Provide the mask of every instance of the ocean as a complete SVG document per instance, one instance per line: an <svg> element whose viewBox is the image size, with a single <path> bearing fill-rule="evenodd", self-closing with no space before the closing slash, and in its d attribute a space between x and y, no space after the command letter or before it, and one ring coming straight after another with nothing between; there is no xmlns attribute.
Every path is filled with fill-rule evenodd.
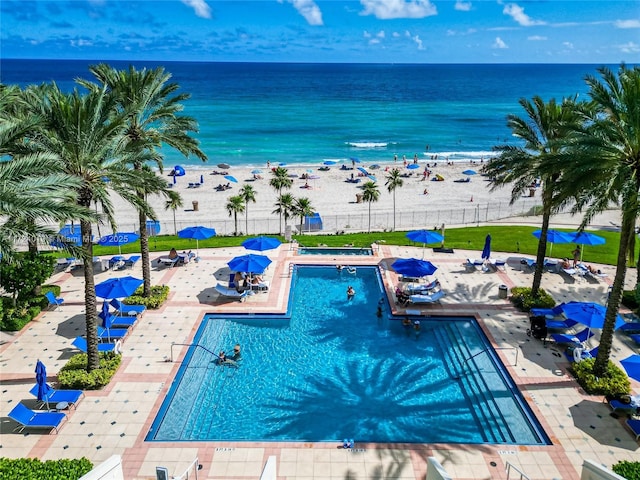
<svg viewBox="0 0 640 480"><path fill-rule="evenodd" d="M200 127L197 137L210 160L205 164L194 158L185 158L170 149L164 150L166 168L178 164L210 169L223 162L235 166L264 166L268 160L272 165L318 165L326 161L347 162L354 158L366 163L389 162L397 155L400 162L404 156L411 162L416 154L419 159L479 160L490 156L494 145L508 143L517 144L506 125L507 114L524 115L518 100L538 95L545 100L587 94L584 76L596 73L597 65L518 64L508 65L467 64L461 65L240 63L136 62L136 68L163 66L191 98L185 102L185 113L196 118ZM0 64L1 83L24 85L54 81L64 90L74 89L74 78L91 78L88 68L94 61L24 60L1 59ZM128 68L129 62L113 61L108 63L117 68Z"/></svg>

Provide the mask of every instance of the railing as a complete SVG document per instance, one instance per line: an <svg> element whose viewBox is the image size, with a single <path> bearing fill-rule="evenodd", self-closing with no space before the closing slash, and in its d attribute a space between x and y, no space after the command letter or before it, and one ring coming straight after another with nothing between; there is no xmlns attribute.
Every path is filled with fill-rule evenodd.
<svg viewBox="0 0 640 480"><path fill-rule="evenodd" d="M517 472L520 476L519 477L520 480L529 480L531 479L516 467L509 462L507 460L506 465L507 480L511 479L510 478L511 470L513 470Z"/></svg>
<svg viewBox="0 0 640 480"><path fill-rule="evenodd" d="M178 476L174 476L172 480L188 480L192 478L196 480L198 479L198 471L202 469L202 465L199 462L197 457L187 468L184 473ZM190 476L190 473L193 469L194 476Z"/></svg>
<svg viewBox="0 0 640 480"><path fill-rule="evenodd" d="M193 346L201 348L212 355L213 356L217 358L219 356L213 352L205 347L199 344L194 344L176 343L172 343L171 345L170 362L173 363L173 347L176 346Z"/></svg>
<svg viewBox="0 0 640 480"><path fill-rule="evenodd" d="M513 365L511 366L517 366L518 358L518 348L516 347L495 347L494 350L514 350L516 354L515 357L515 361ZM471 360L477 356L481 354L489 351L489 348L486 348L482 350L465 359L462 364L464 368L470 359Z"/></svg>

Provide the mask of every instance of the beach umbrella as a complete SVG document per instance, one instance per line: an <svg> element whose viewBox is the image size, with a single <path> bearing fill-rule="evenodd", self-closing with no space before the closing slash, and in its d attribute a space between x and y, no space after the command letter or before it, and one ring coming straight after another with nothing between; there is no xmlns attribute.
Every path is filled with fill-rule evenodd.
<svg viewBox="0 0 640 480"><path fill-rule="evenodd" d="M329 166L334 165L338 162L331 160L327 160L323 162L323 164Z"/></svg>
<svg viewBox="0 0 640 480"><path fill-rule="evenodd" d="M129 276L125 276L106 280L95 286L96 296L105 299L122 298L130 296L143 284L143 280Z"/></svg>
<svg viewBox="0 0 640 480"><path fill-rule="evenodd" d="M356 169L365 175L367 175L370 173L363 167L359 167Z"/></svg>
<svg viewBox="0 0 640 480"><path fill-rule="evenodd" d="M287 166L287 164L283 162L280 162L278 165L278 166L283 167Z"/></svg>
<svg viewBox="0 0 640 480"><path fill-rule="evenodd" d="M230 175L225 175L224 178L231 182L236 183L238 183L238 181L234 176Z"/></svg>
<svg viewBox="0 0 640 480"><path fill-rule="evenodd" d="M480 258L488 260L490 258L491 250L491 235L487 234L485 241L484 247L482 253L482 257Z"/></svg>
<svg viewBox="0 0 640 480"><path fill-rule="evenodd" d="M216 166L219 168L224 169L228 169L232 167L229 164L225 163L220 163Z"/></svg>
<svg viewBox="0 0 640 480"><path fill-rule="evenodd" d="M272 261L267 257L263 255L249 254L235 257L228 262L227 264L231 270L235 271L251 273L262 273Z"/></svg>
<svg viewBox="0 0 640 480"><path fill-rule="evenodd" d="M421 277L434 274L437 269L437 267L428 261L414 258L404 259L401 258L396 260L390 267L397 273L411 277Z"/></svg>
<svg viewBox="0 0 640 480"><path fill-rule="evenodd" d="M568 302L561 306L563 312L566 317L588 327L589 333L591 329L601 329L604 325L606 310L605 306L592 302ZM616 329L623 325L625 322L619 314L617 314L614 329Z"/></svg>
<svg viewBox="0 0 640 480"><path fill-rule="evenodd" d="M82 246L82 236L80 232L80 228L77 226L76 232L72 231L65 228L61 229L56 236L50 243L51 246L58 248L64 248L69 245Z"/></svg>
<svg viewBox="0 0 640 480"><path fill-rule="evenodd" d="M170 175L177 176L183 176L186 174L185 170L182 166L178 165L176 165L173 169Z"/></svg>
<svg viewBox="0 0 640 480"><path fill-rule="evenodd" d="M360 162L359 158L355 157L350 157L350 160L355 163L360 163Z"/></svg>
<svg viewBox="0 0 640 480"><path fill-rule="evenodd" d="M640 382L640 355L634 354L624 359L620 362L623 367L627 373L629 377L630 377Z"/></svg>
<svg viewBox="0 0 640 480"><path fill-rule="evenodd" d="M478 173L475 171L470 169L462 171L462 174L470 176L472 175L476 175Z"/></svg>
<svg viewBox="0 0 640 480"><path fill-rule="evenodd" d="M263 171L259 169L255 169L251 171L252 172L250 173L255 175L263 173Z"/></svg>
<svg viewBox="0 0 640 480"><path fill-rule="evenodd" d="M602 245L606 243L606 239L600 236L586 232L573 232L570 234L574 235L573 243L580 244L582 247L580 251L580 259L582 262L582 258L585 245L593 246Z"/></svg>
<svg viewBox="0 0 640 480"><path fill-rule="evenodd" d="M104 246L118 246L119 254L121 254L121 245L122 245L134 242L140 238L138 234L134 232L120 232L102 237L98 242L99 245Z"/></svg>
<svg viewBox="0 0 640 480"><path fill-rule="evenodd" d="M423 259L424 257L424 251L427 244L434 243L443 242L444 238L440 233L434 231L426 230L417 230L415 231L411 231L406 234L406 237L415 242L423 243Z"/></svg>
<svg viewBox="0 0 640 480"><path fill-rule="evenodd" d="M279 239L272 237L260 236L258 237L250 238L242 242L242 246L246 249L251 250L262 251L275 249L282 244Z"/></svg>
<svg viewBox="0 0 640 480"><path fill-rule="evenodd" d="M407 166L407 169L411 169L411 170L420 168L420 165L417 163L412 163Z"/></svg>
<svg viewBox="0 0 640 480"><path fill-rule="evenodd" d="M47 396L51 389L50 388L47 383L47 374L45 365L39 360L37 360L35 371L36 375L36 382L38 387L37 392L37 397L38 401L47 401Z"/></svg>
<svg viewBox="0 0 640 480"><path fill-rule="evenodd" d="M182 230L178 231L178 238L195 239L196 241L196 255L198 252L200 239L207 239L212 237L216 235L215 229L202 226L195 226L191 227L188 227Z"/></svg>
<svg viewBox="0 0 640 480"><path fill-rule="evenodd" d="M549 229L547 232L547 242L551 244L549 252L550 254L552 251L553 244L567 244L573 242L574 236L570 233ZM537 230L531 233L537 238L540 239L541 234L541 230Z"/></svg>
<svg viewBox="0 0 640 480"><path fill-rule="evenodd" d="M372 181L375 182L377 182L377 178L375 176L371 175L367 175L367 178Z"/></svg>

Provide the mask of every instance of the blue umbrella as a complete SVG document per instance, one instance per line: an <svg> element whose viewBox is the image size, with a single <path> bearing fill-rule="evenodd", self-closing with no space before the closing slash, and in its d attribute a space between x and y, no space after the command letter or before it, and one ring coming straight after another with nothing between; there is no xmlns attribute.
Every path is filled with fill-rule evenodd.
<svg viewBox="0 0 640 480"><path fill-rule="evenodd" d="M325 161L324 160L323 164L328 166L333 165L334 165L338 162L330 160L329 160Z"/></svg>
<svg viewBox="0 0 640 480"><path fill-rule="evenodd" d="M224 178L231 182L236 183L238 183L238 181L234 176L230 175L225 175Z"/></svg>
<svg viewBox="0 0 640 480"><path fill-rule="evenodd" d="M365 175L368 175L368 171L363 167L357 167L358 171L359 171Z"/></svg>
<svg viewBox="0 0 640 480"><path fill-rule="evenodd" d="M568 302L561 307L564 314L568 318L584 325L588 327L589 331L592 329L599 329L604 326L605 316L607 308L599 304L591 302ZM623 325L625 322L619 314L617 314L614 329L616 329Z"/></svg>
<svg viewBox="0 0 640 480"><path fill-rule="evenodd" d="M47 382L47 377L46 368L44 364L39 360L38 360L35 368L37 387L38 385L37 396L38 401L46 401L47 395L51 389L46 382Z"/></svg>
<svg viewBox="0 0 640 480"><path fill-rule="evenodd" d="M235 271L253 273L262 273L272 261L267 257L263 255L247 254L246 255L235 257L227 263L230 269Z"/></svg>
<svg viewBox="0 0 640 480"><path fill-rule="evenodd" d="M79 226L76 232L66 231L62 228L58 233L58 234L50 243L51 246L58 248L64 248L69 245L82 246L82 236L80 232Z"/></svg>
<svg viewBox="0 0 640 480"><path fill-rule="evenodd" d="M367 175L367 178L372 181L375 182L377 182L377 178L375 176L371 175Z"/></svg>
<svg viewBox="0 0 640 480"><path fill-rule="evenodd" d="M429 261L412 258L407 259L397 259L390 267L397 273L412 277L421 277L433 274L438 268Z"/></svg>
<svg viewBox="0 0 640 480"><path fill-rule="evenodd" d="M355 163L360 163L360 160L356 157L351 157L350 160Z"/></svg>
<svg viewBox="0 0 640 480"><path fill-rule="evenodd" d="M140 238L138 234L134 232L119 232L113 234L102 237L98 242L99 245L104 246L118 246L119 250L119 253L121 253L121 245L122 245L134 242Z"/></svg>
<svg viewBox="0 0 640 480"><path fill-rule="evenodd" d="M250 173L255 175L263 173L263 171L259 169L255 169L251 171L252 172Z"/></svg>
<svg viewBox="0 0 640 480"><path fill-rule="evenodd" d="M574 243L582 245L582 247L580 250L580 258L581 262L584 249L584 245L588 245L593 246L601 245L606 243L606 239L600 236L586 232L572 232L572 235L574 235L573 242Z"/></svg>
<svg viewBox="0 0 640 480"><path fill-rule="evenodd" d="M411 169L411 170L420 168L420 165L416 163L412 163L407 166L407 169Z"/></svg>
<svg viewBox="0 0 640 480"><path fill-rule="evenodd" d="M110 314L109 309L109 305L107 301L103 301L101 314L99 315L100 317L103 321L103 327L108 330L113 326L113 316Z"/></svg>
<svg viewBox="0 0 640 480"><path fill-rule="evenodd" d="M411 231L406 234L407 238L415 242L423 243L423 259L424 257L424 251L426 244L442 242L444 238L440 233L432 231L426 230L417 230L415 231Z"/></svg>
<svg viewBox="0 0 640 480"><path fill-rule="evenodd" d="M105 299L122 298L130 296L143 284L143 280L129 276L116 278L106 280L95 286L96 296Z"/></svg>
<svg viewBox="0 0 640 480"><path fill-rule="evenodd" d="M262 251L274 249L281 245L281 241L276 238L270 237L260 236L245 240L242 244L246 249L251 250Z"/></svg>
<svg viewBox="0 0 640 480"><path fill-rule="evenodd" d="M183 176L186 174L185 170L182 166L178 165L176 165L173 169L172 174L174 177L177 176Z"/></svg>
<svg viewBox="0 0 640 480"><path fill-rule="evenodd" d="M487 234L485 241L484 247L482 253L482 257L480 258L488 260L490 258L491 250L491 235Z"/></svg>
<svg viewBox="0 0 640 480"><path fill-rule="evenodd" d="M469 169L463 171L462 174L470 176L470 175L474 175L478 173L477 172L473 170Z"/></svg>
<svg viewBox="0 0 640 480"><path fill-rule="evenodd" d="M280 162L278 165L278 166L283 167L287 166L287 164L283 162Z"/></svg>
<svg viewBox="0 0 640 480"><path fill-rule="evenodd" d="M547 232L547 242L551 244L549 252L550 254L552 250L553 244L562 244L573 243L574 236L570 233L549 229ZM531 233L537 238L540 239L541 234L541 230L537 230Z"/></svg>
<svg viewBox="0 0 640 480"><path fill-rule="evenodd" d="M216 235L215 229L202 226L194 226L192 227L188 227L182 230L178 231L178 237L183 238L192 239L196 239L196 246L197 252L199 247L199 239L207 239L212 237Z"/></svg>
<svg viewBox="0 0 640 480"><path fill-rule="evenodd" d="M627 373L629 377L630 377L640 382L640 355L634 354L624 359L620 362L623 367Z"/></svg>

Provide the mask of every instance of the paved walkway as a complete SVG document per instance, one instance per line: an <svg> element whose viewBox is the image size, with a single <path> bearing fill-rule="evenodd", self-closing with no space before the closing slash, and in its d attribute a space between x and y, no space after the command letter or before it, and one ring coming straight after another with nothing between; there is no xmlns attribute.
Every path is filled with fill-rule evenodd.
<svg viewBox="0 0 640 480"><path fill-rule="evenodd" d="M201 250L201 261L177 268L152 268L153 283L171 287L169 301L159 310L147 312L125 339L122 366L106 390L88 392L57 435L11 433L16 424L5 416L20 401L31 407L36 405L27 392L34 383L35 362L39 358L47 365L50 381L76 350L70 345L73 338L84 333L83 279L81 270L55 273L51 281L61 286L65 304L56 310L46 311L17 334L4 337L0 350L0 455L7 457L74 458L86 456L96 465L114 454L122 455L126 479L155 479L155 466L167 466L171 475L180 475L196 457L203 466L197 477L208 479L258 479L268 456L276 455L279 480L395 478L416 480L425 478L427 456L435 456L454 479L504 479L507 461L533 479L579 479L583 459L591 459L608 467L622 460L638 460L640 448L620 419L612 418L601 397L585 396L566 372L568 366L554 346L545 346L525 334L529 324L527 316L514 310L507 300L498 298L499 284L530 286L531 274L519 271L516 259L498 273L466 272L462 264L467 257L478 256L478 252L433 253L427 249L428 258L439 267L437 276L447 294L440 304L420 308L426 313L475 315L554 444L548 446L360 444L356 450L340 450L326 443L236 443L220 442L153 443L143 442L188 347L174 347L175 362L169 362L171 343L189 343L206 312L282 312L286 310L292 263L326 263L352 265L379 264L389 295L397 282L396 274L384 268L397 257L422 256L420 248L381 245L373 257L297 256L293 245L284 245L268 253L274 262L266 274L271 283L270 292L253 295L242 303L220 298L214 288L217 281L228 280L227 260L245 251L239 247ZM592 281L548 273L543 274L543 286L558 302L572 300L604 302L613 267L602 267L610 277ZM635 350L628 338L617 333L611 360L620 361ZM96 283L123 274L116 271L97 272ZM141 277L140 265L125 273ZM628 283L635 284L635 272L630 269ZM633 384L634 391L640 392L638 383ZM405 313L400 306L395 313Z"/></svg>

